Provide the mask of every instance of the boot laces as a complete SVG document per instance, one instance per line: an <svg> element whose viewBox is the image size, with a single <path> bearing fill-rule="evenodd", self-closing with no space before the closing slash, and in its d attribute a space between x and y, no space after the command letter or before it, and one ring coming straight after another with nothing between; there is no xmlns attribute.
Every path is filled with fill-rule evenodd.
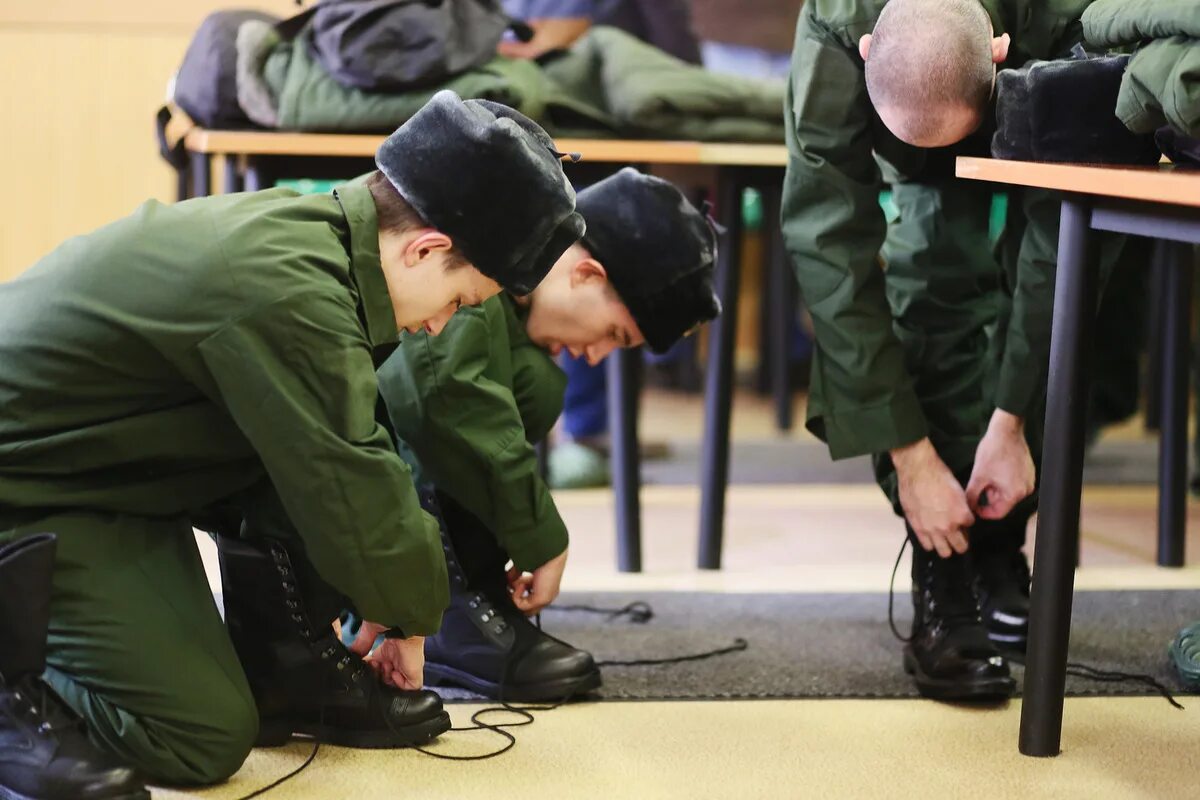
<svg viewBox="0 0 1200 800"><path fill-rule="evenodd" d="M951 559L939 559L931 570L922 588L926 594L930 612L941 619L946 627L951 629L964 625L979 623L980 619L977 596L974 591L973 583L969 578L962 556L956 556Z"/></svg>
<svg viewBox="0 0 1200 800"><path fill-rule="evenodd" d="M479 621L485 624L495 623L494 632L498 634L506 630L509 626L508 622L488 596L478 591L472 594L466 603L469 609L478 616Z"/></svg>
<svg viewBox="0 0 1200 800"><path fill-rule="evenodd" d="M46 734L78 727L83 723L82 719L73 713L51 688L43 683L39 677L32 677L18 683L14 688L13 694L19 712L23 711L25 715L37 724L37 731L42 734Z"/></svg>

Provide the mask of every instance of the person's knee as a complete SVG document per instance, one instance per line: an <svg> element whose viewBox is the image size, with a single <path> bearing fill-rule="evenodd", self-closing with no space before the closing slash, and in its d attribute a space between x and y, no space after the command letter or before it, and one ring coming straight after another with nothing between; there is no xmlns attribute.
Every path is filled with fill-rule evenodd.
<svg viewBox="0 0 1200 800"><path fill-rule="evenodd" d="M259 723L258 714L255 705L231 699L223 708L214 713L211 727L191 741L189 746L196 751L194 784L210 784L226 780L239 770L249 754L258 735Z"/></svg>
<svg viewBox="0 0 1200 800"><path fill-rule="evenodd" d="M173 785L188 786L215 784L224 781L238 771L251 751L258 733L258 714L254 705L235 697L220 699L210 697L205 704L203 721L187 723L176 721L144 721L149 740L156 744L138 766L151 780Z"/></svg>

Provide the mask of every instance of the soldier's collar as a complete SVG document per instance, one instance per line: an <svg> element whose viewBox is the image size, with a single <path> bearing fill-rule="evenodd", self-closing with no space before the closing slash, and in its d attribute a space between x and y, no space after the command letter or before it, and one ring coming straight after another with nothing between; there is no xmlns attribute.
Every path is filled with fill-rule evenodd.
<svg viewBox="0 0 1200 800"><path fill-rule="evenodd" d="M392 303L381 264L378 223L374 201L365 182L357 180L335 189L334 195L340 205L350 231L351 275L358 289L359 301L366 324L368 338L374 346L393 345L399 340L399 334Z"/></svg>

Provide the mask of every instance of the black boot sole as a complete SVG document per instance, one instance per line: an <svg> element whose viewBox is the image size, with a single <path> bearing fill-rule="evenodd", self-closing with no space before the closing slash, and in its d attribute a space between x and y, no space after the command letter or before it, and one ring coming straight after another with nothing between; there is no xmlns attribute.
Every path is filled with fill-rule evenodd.
<svg viewBox="0 0 1200 800"><path fill-rule="evenodd" d="M421 722L400 727L370 730L345 729L326 725L272 721L263 721L254 746L268 748L282 746L290 742L294 735L306 736L326 744L358 749L393 749L425 744L451 728L449 713L442 711L437 715Z"/></svg>
<svg viewBox="0 0 1200 800"><path fill-rule="evenodd" d="M503 686L503 698L500 685L446 665L426 662L425 666L425 683L429 686L451 686L468 689L496 701L531 703L555 702L580 696L600 688L602 681L599 669L584 674L560 678L535 684Z"/></svg>
<svg viewBox="0 0 1200 800"><path fill-rule="evenodd" d="M1011 676L980 680L966 681L931 677L923 671L910 649L906 646L903 660L905 672L912 676L919 692L924 698L947 701L975 701L979 702L1005 700L1015 694L1016 682Z"/></svg>
<svg viewBox="0 0 1200 800"><path fill-rule="evenodd" d="M134 792L111 796L103 798L103 800L151 800L151 795L149 791L143 789ZM38 798L18 793L13 790L0 785L0 800L38 800Z"/></svg>

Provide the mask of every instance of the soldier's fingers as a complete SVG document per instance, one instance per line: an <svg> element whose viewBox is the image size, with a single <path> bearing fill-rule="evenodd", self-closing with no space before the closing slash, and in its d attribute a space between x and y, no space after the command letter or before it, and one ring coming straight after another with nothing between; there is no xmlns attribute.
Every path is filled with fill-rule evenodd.
<svg viewBox="0 0 1200 800"><path fill-rule="evenodd" d="M923 531L913 526L913 530L921 547L926 551L930 551L934 549L933 540Z"/></svg>
<svg viewBox="0 0 1200 800"><path fill-rule="evenodd" d="M936 534L932 537L934 545L939 556L943 558L947 558L951 556L953 552L944 534Z"/></svg>
<svg viewBox="0 0 1200 800"><path fill-rule="evenodd" d="M949 534L948 541L954 552L961 554L967 552L968 546L967 538L960 529Z"/></svg>

